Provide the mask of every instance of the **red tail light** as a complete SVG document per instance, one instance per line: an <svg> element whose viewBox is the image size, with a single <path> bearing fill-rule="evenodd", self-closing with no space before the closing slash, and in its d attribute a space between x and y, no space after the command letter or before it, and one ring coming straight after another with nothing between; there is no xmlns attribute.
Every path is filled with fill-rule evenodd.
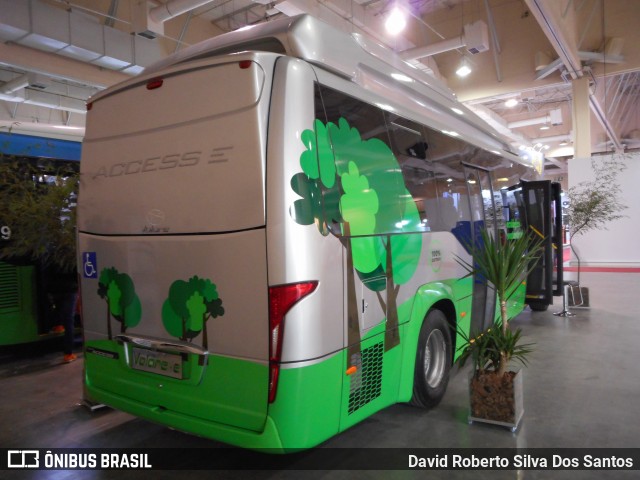
<svg viewBox="0 0 640 480"><path fill-rule="evenodd" d="M247 69L251 67L252 63L252 61L250 60L243 60L239 62L239 65L240 69Z"/></svg>
<svg viewBox="0 0 640 480"><path fill-rule="evenodd" d="M282 352L282 342L284 330L284 317L291 308L300 300L314 291L318 285L318 281L312 281L275 286L269 288L269 301L270 339L269 361L270 367L269 394L269 404L275 401L281 356Z"/></svg>
<svg viewBox="0 0 640 480"><path fill-rule="evenodd" d="M156 89L162 87L163 83L163 79L161 78L156 78L147 82L146 87L149 91L150 90Z"/></svg>

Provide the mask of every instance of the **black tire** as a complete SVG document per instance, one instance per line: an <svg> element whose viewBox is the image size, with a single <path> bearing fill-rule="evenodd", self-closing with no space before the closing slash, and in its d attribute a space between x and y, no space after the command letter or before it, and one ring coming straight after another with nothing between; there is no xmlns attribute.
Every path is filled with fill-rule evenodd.
<svg viewBox="0 0 640 480"><path fill-rule="evenodd" d="M529 306L532 311L538 312L542 312L547 311L548 308L548 304L536 303L530 303Z"/></svg>
<svg viewBox="0 0 640 480"><path fill-rule="evenodd" d="M446 391L448 383L452 359L452 345L450 329L446 317L441 310L431 310L427 315L422 325L418 339L414 378L413 396L410 403L415 406L426 408L433 408L440 402Z"/></svg>

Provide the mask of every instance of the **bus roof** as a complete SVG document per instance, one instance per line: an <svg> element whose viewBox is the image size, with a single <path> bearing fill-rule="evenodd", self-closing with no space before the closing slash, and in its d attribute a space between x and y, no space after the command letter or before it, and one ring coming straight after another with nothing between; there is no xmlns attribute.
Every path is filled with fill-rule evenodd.
<svg viewBox="0 0 640 480"><path fill-rule="evenodd" d="M474 113L457 100L453 92L439 80L409 64L393 51L360 34L349 34L306 14L247 27L206 40L169 56L147 68L143 75L152 75L172 66L195 60L200 60L243 51L261 51L277 53L302 59L320 68L330 71L364 87L373 83L386 85L390 90L401 91L412 99L414 104L435 107L451 116L452 122L461 126L468 136L479 140L479 136L484 137L484 148L500 151L501 155L522 163L527 163L513 151L508 141ZM416 111L416 105L406 105L408 110ZM452 110L462 114L452 115Z"/></svg>

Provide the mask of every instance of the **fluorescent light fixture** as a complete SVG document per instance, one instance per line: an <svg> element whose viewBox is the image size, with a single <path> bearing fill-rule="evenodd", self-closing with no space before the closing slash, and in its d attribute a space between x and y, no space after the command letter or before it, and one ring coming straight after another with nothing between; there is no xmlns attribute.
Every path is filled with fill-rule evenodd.
<svg viewBox="0 0 640 480"><path fill-rule="evenodd" d="M413 79L403 74L397 73L392 73L391 76L396 80L404 82L413 82Z"/></svg>
<svg viewBox="0 0 640 480"><path fill-rule="evenodd" d="M507 100L506 100L504 104L506 107L511 108L515 107L519 103L517 99L515 98L511 98Z"/></svg>
<svg viewBox="0 0 640 480"><path fill-rule="evenodd" d="M463 115L464 113L461 109L454 107L453 107L450 109L454 112L459 115Z"/></svg>
<svg viewBox="0 0 640 480"><path fill-rule="evenodd" d="M459 133L452 131L442 130L442 133L444 133L453 137L458 137L459 135Z"/></svg>
<svg viewBox="0 0 640 480"><path fill-rule="evenodd" d="M540 129L541 130L549 130L550 128L550 126L545 124L546 125L541 126Z"/></svg>
<svg viewBox="0 0 640 480"><path fill-rule="evenodd" d="M568 144L568 142L566 141L562 141L564 142L560 142L559 145L560 146L567 146Z"/></svg>
<svg viewBox="0 0 640 480"><path fill-rule="evenodd" d="M452 178L448 178L446 181L449 183L453 182L453 179Z"/></svg>
<svg viewBox="0 0 640 480"><path fill-rule="evenodd" d="M506 177L502 177L497 179L499 180L497 181L502 182L506 182L510 180Z"/></svg>
<svg viewBox="0 0 640 480"><path fill-rule="evenodd" d="M387 19L385 23L385 27L388 33L392 35L396 35L403 31L406 26L406 19L404 14L398 7L394 7Z"/></svg>
<svg viewBox="0 0 640 480"><path fill-rule="evenodd" d="M469 75L472 71L468 61L464 56L460 64L460 65L456 71L456 74L461 77L465 77Z"/></svg>
<svg viewBox="0 0 640 480"><path fill-rule="evenodd" d="M476 181L474 180L468 180L468 183L471 184L476 184Z"/></svg>

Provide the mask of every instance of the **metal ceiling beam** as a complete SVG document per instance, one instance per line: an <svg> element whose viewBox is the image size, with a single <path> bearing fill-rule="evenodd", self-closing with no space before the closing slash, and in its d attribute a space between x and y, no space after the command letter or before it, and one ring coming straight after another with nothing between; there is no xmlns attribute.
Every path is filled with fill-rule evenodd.
<svg viewBox="0 0 640 480"><path fill-rule="evenodd" d="M170 19L195 9L199 7L213 2L215 0L170 0L163 4L149 10L149 18L155 22L162 23Z"/></svg>
<svg viewBox="0 0 640 480"><path fill-rule="evenodd" d="M572 79L582 78L584 74L582 70L582 64L578 54L571 49L570 44L563 33L561 25L558 24L548 6L543 0L525 0L527 5L551 43L554 49L559 56ZM604 129L616 150L624 150L624 146L621 142L612 125L600 104L598 100L594 95L589 95L589 101L590 107L595 116Z"/></svg>

